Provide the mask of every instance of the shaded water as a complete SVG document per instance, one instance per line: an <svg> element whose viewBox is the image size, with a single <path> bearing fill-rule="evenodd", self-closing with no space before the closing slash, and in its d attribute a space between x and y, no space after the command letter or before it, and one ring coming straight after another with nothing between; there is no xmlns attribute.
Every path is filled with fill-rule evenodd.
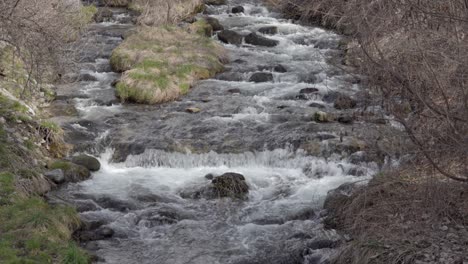
<svg viewBox="0 0 468 264"><path fill-rule="evenodd" d="M332 244L339 239L333 230L324 230L320 220L321 207L327 192L343 183L366 179L376 171L373 164L351 162L346 148L353 139L353 131L359 131L359 124L315 123L312 115L319 109L329 112L337 112L327 97L335 91L352 95L359 89L351 77L329 64L330 59L338 56L339 35L321 29L298 25L267 9L260 0L229 0L229 6L209 6L207 11L226 28L246 35L264 26L277 26L279 33L268 37L280 41L278 46L269 48L249 45L225 45L231 58L225 72L212 79L199 82L188 95L178 101L156 106L122 105L115 98L112 83L119 75L110 71L108 58L112 50L121 40L120 36L132 26L124 10L115 9L112 21L93 25L86 37L90 44L83 52L80 72L82 81L61 87L59 97L74 103L79 111L78 118L63 117L58 119L66 128L69 141L75 143L78 149L100 157L102 168L89 180L63 187L54 195L78 206L83 221L98 223L114 229L113 237L84 243L86 248L96 253L103 263L324 263L334 251ZM236 172L244 175L250 189L247 200L193 198L195 193L210 184L205 174L221 175L226 172ZM258 71L273 72L273 81L262 83L249 82L250 75ZM229 14L228 10L235 5L245 6L245 14ZM186 107L199 107L202 111L196 115L185 112ZM300 89L315 87L319 92L301 95ZM274 72L273 68L280 64L287 72Z"/></svg>

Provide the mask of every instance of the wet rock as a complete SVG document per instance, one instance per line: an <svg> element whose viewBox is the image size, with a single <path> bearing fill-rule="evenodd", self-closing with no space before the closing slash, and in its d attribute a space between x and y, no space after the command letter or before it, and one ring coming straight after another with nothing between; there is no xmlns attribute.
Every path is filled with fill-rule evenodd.
<svg viewBox="0 0 468 264"><path fill-rule="evenodd" d="M335 248L337 245L337 243L338 242L327 239L321 239L323 240L318 240L311 242L307 244L307 247L314 250L318 249L329 248Z"/></svg>
<svg viewBox="0 0 468 264"><path fill-rule="evenodd" d="M289 239L295 239L306 240L311 239L314 237L310 235L305 233L297 233L288 238Z"/></svg>
<svg viewBox="0 0 468 264"><path fill-rule="evenodd" d="M349 115L342 115L338 117L337 120L340 123L346 124L350 124L353 123L353 117Z"/></svg>
<svg viewBox="0 0 468 264"><path fill-rule="evenodd" d="M204 17L205 21L212 27L213 31L219 31L224 30L224 27L220 24L219 20L213 17Z"/></svg>
<svg viewBox="0 0 468 264"><path fill-rule="evenodd" d="M53 181L54 183L59 184L64 183L65 181L65 177L63 171L60 169L55 169L50 171L49 171L45 173L44 174L45 177Z"/></svg>
<svg viewBox="0 0 468 264"><path fill-rule="evenodd" d="M81 74L79 78L79 81L92 82L99 80L94 76L88 73L83 73L85 74Z"/></svg>
<svg viewBox="0 0 468 264"><path fill-rule="evenodd" d="M273 35L278 33L278 28L275 26L267 26L265 27L259 28L258 31L259 32L263 34Z"/></svg>
<svg viewBox="0 0 468 264"><path fill-rule="evenodd" d="M322 111L319 111L314 114L314 119L317 123L318 122L324 123L333 121L333 119L331 115L327 113Z"/></svg>
<svg viewBox="0 0 468 264"><path fill-rule="evenodd" d="M189 113L198 113L202 110L200 108L194 107L190 107L185 110L185 111Z"/></svg>
<svg viewBox="0 0 468 264"><path fill-rule="evenodd" d="M350 109L356 107L357 103L356 100L355 100L348 96L341 94L340 95L339 94L334 102L334 107L341 110L344 109Z"/></svg>
<svg viewBox="0 0 468 264"><path fill-rule="evenodd" d="M311 87L309 88L304 88L299 91L300 94L308 94L315 93L319 91L317 88Z"/></svg>
<svg viewBox="0 0 468 264"><path fill-rule="evenodd" d="M240 94L241 93L240 89L236 88L232 88L234 89L229 89L228 92L231 93L236 94Z"/></svg>
<svg viewBox="0 0 468 264"><path fill-rule="evenodd" d="M255 33L251 33L245 37L245 42L252 45L269 47L273 47L278 45L279 43L279 41L271 39L258 35Z"/></svg>
<svg viewBox="0 0 468 264"><path fill-rule="evenodd" d="M101 23L105 21L107 21L111 19L113 15L112 11L108 8L100 8L96 14L95 13L94 19L96 23Z"/></svg>
<svg viewBox="0 0 468 264"><path fill-rule="evenodd" d="M209 180L213 180L214 179L214 175L210 173L206 175L205 174L205 178Z"/></svg>
<svg viewBox="0 0 468 264"><path fill-rule="evenodd" d="M262 82L272 82L273 80L273 74L268 72L257 72L253 74L252 74L250 78L249 77L249 82L261 83Z"/></svg>
<svg viewBox="0 0 468 264"><path fill-rule="evenodd" d="M241 174L229 172L214 178L212 181L213 194L217 197L222 197L241 198L245 197L249 193L249 188L245 180L245 177Z"/></svg>
<svg viewBox="0 0 468 264"><path fill-rule="evenodd" d="M101 165L99 161L95 158L91 156L83 154L75 156L72 157L72 162L78 165L84 166L86 168L91 171L97 171L100 169Z"/></svg>
<svg viewBox="0 0 468 264"><path fill-rule="evenodd" d="M308 95L307 97L307 94L299 94L295 96L295 99L298 100L302 100L306 101L310 99Z"/></svg>
<svg viewBox="0 0 468 264"><path fill-rule="evenodd" d="M280 65L276 65L273 69L273 71L281 73L283 73L287 72L287 70L283 65L279 64Z"/></svg>
<svg viewBox="0 0 468 264"><path fill-rule="evenodd" d="M48 164L48 168L53 170L57 169L61 169L63 171L65 179L65 182L79 182L88 179L91 175L90 171L85 167L80 165L75 164L71 162L63 160L59 160L57 161L53 161Z"/></svg>
<svg viewBox="0 0 468 264"><path fill-rule="evenodd" d="M347 174L354 176L360 177L358 176L364 176L366 174L364 170L364 169L357 167L353 168L352 168L348 170Z"/></svg>
<svg viewBox="0 0 468 264"><path fill-rule="evenodd" d="M234 13L244 13L244 11L245 11L243 6L236 6L232 8L231 12Z"/></svg>
<svg viewBox="0 0 468 264"><path fill-rule="evenodd" d="M204 0L204 3L207 5L224 5L226 4L226 0Z"/></svg>
<svg viewBox="0 0 468 264"><path fill-rule="evenodd" d="M316 215L313 209L309 208L307 208L298 212L287 219L288 221L291 220L308 220L313 219Z"/></svg>
<svg viewBox="0 0 468 264"><path fill-rule="evenodd" d="M216 77L216 79L220 80L238 82L243 81L244 77L242 73L236 72L225 72L218 74Z"/></svg>
<svg viewBox="0 0 468 264"><path fill-rule="evenodd" d="M78 212L82 213L80 212L94 211L98 210L98 208L96 204L94 202L90 201L76 201L74 202L74 206Z"/></svg>
<svg viewBox="0 0 468 264"><path fill-rule="evenodd" d="M100 227L96 232L99 237L105 238L109 238L113 236L115 232L114 231L114 230L109 227Z"/></svg>
<svg viewBox="0 0 468 264"><path fill-rule="evenodd" d="M314 102L308 105L311 107L320 108L321 109L325 108L325 106L319 103L316 103Z"/></svg>
<svg viewBox="0 0 468 264"><path fill-rule="evenodd" d="M241 45L242 43L243 36L236 32L231 30L223 30L217 33L217 35L219 40L223 42L228 44Z"/></svg>

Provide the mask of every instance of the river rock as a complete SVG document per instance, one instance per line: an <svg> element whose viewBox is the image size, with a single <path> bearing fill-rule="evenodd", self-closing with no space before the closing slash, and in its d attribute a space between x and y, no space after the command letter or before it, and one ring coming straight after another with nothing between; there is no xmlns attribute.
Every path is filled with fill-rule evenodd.
<svg viewBox="0 0 468 264"><path fill-rule="evenodd" d="M109 238L113 236L115 232L114 231L114 230L109 227L102 227L95 231L99 237L105 238Z"/></svg>
<svg viewBox="0 0 468 264"><path fill-rule="evenodd" d="M350 97L346 95L340 94L336 99L334 102L334 107L341 110L344 109L350 109L356 107L357 103L356 100L355 100Z"/></svg>
<svg viewBox="0 0 468 264"><path fill-rule="evenodd" d="M326 248L335 248L337 245L337 241L335 241L327 239L322 239L320 240L316 240L311 242L307 244L307 247L313 250L321 249Z"/></svg>
<svg viewBox="0 0 468 264"><path fill-rule="evenodd" d="M226 0L204 0L204 3L207 5L224 5L226 4Z"/></svg>
<svg viewBox="0 0 468 264"><path fill-rule="evenodd" d="M338 117L337 120L340 123L347 124L349 124L353 123L353 117L350 115L342 115Z"/></svg>
<svg viewBox="0 0 468 264"><path fill-rule="evenodd" d="M241 174L229 172L214 178L212 181L213 194L217 197L221 197L242 198L249 193L249 188L245 180L245 177Z"/></svg>
<svg viewBox="0 0 468 264"><path fill-rule="evenodd" d="M300 94L308 94L315 93L319 91L317 88L311 87L309 88L304 88L299 91Z"/></svg>
<svg viewBox="0 0 468 264"><path fill-rule="evenodd" d="M75 164L71 162L63 160L59 160L57 161L53 161L48 164L48 168L53 170L57 169L61 169L63 171L65 179L65 182L78 182L83 181L89 178L91 175L90 171L85 167L80 165Z"/></svg>
<svg viewBox="0 0 468 264"><path fill-rule="evenodd" d="M310 103L309 106L309 107L313 107L323 109L326 107L324 105L319 103L313 102L314 103Z"/></svg>
<svg viewBox="0 0 468 264"><path fill-rule="evenodd" d="M45 177L53 181L54 183L59 184L64 183L65 181L65 177L63 172L62 169L56 169L49 171L44 174Z"/></svg>
<svg viewBox="0 0 468 264"><path fill-rule="evenodd" d="M228 44L241 45L242 43L243 36L236 32L231 30L223 30L217 33L217 35L219 40L223 42Z"/></svg>
<svg viewBox="0 0 468 264"><path fill-rule="evenodd" d="M253 74L252 74L250 78L249 79L250 82L260 83L263 82L272 82L273 80L273 74L268 72L257 72Z"/></svg>
<svg viewBox="0 0 468 264"><path fill-rule="evenodd" d="M251 33L245 37L245 42L252 45L269 47L273 47L278 45L279 43L279 41L267 38L259 35L255 33Z"/></svg>
<svg viewBox="0 0 468 264"><path fill-rule="evenodd" d="M86 168L91 171L97 171L100 169L101 165L99 161L95 158L91 156L84 154L83 154L76 156L72 157L72 162L78 165L84 166Z"/></svg>
<svg viewBox="0 0 468 264"><path fill-rule="evenodd" d="M241 92L242 91L238 88L231 88L233 89L229 89L228 92L234 94L240 94Z"/></svg>
<svg viewBox="0 0 468 264"><path fill-rule="evenodd" d="M191 113L198 113L202 110L200 108L194 107L190 107L186 109L186 112Z"/></svg>
<svg viewBox="0 0 468 264"><path fill-rule="evenodd" d="M213 17L205 17L205 21L212 27L213 31L219 31L224 30L224 27L220 24L219 20Z"/></svg>
<svg viewBox="0 0 468 264"><path fill-rule="evenodd" d="M259 32L263 34L273 35L278 33L278 28L275 26L267 26L265 27L259 28L258 31Z"/></svg>
<svg viewBox="0 0 468 264"><path fill-rule="evenodd" d="M244 11L245 11L243 6L236 6L232 8L231 12L234 13L244 13Z"/></svg>
<svg viewBox="0 0 468 264"><path fill-rule="evenodd" d="M274 72L283 73L287 72L287 70L283 65L279 64L275 66L274 66L273 70Z"/></svg>

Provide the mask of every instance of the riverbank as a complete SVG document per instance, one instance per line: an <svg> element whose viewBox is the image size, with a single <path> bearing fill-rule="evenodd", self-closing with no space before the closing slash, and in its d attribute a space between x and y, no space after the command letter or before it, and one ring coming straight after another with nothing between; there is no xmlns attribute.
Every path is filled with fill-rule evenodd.
<svg viewBox="0 0 468 264"><path fill-rule="evenodd" d="M450 33L453 28L466 29L466 23L454 20L443 20L439 17L457 17L466 8L460 0L434 4L416 2L406 5L390 1L375 3L375 9L359 9L360 5L370 5L365 1L351 1L345 4L341 1L274 1L267 1L290 17L331 29L346 35L349 40L345 48L344 62L354 67L354 72L364 76L363 85L370 93L371 105L378 102L388 115L387 119L401 127L392 133L393 143L376 147L391 159L400 161L398 168L384 170L370 181L367 186L344 186L330 193L324 206L331 213L326 222L329 227L338 229L346 238L341 253L334 263L466 263L468 254L466 247L468 240L467 225L466 180L466 144L460 143L468 132L466 123L467 109L463 104L463 91L467 88L457 81L461 79L458 72L466 71L466 58L458 56L457 49L448 50L436 44L439 38L461 49L464 44L456 39L465 37ZM443 140L452 136L453 141ZM434 114L440 110L444 114Z"/></svg>
<svg viewBox="0 0 468 264"><path fill-rule="evenodd" d="M32 3L18 3L13 7L4 2L0 16L9 11L9 28L12 32L2 32L0 44L0 263L88 263L88 255L76 245L72 238L72 234L81 224L76 211L72 207L60 205L49 205L43 197L57 185L49 176L47 165L68 155L70 147L63 139L63 132L57 124L48 121L48 106L55 98L53 83L56 77L55 59L61 56L57 53L64 48L55 45L65 45L75 40L97 12L95 6L82 6L78 3L72 6L68 5L57 5L53 8L47 3L39 9ZM37 17L46 12L48 17L39 21L34 18L23 21L25 8L33 9ZM29 28L31 22L38 27L45 24L52 31ZM35 43L42 47L33 47L27 38L34 38ZM21 28L14 30L16 23L23 23ZM60 30L52 29L60 23ZM63 8L67 9L67 15L62 14ZM41 69L32 68L33 63ZM52 27L48 22L54 21ZM44 56L50 56L45 61ZM20 36L11 35L20 33Z"/></svg>

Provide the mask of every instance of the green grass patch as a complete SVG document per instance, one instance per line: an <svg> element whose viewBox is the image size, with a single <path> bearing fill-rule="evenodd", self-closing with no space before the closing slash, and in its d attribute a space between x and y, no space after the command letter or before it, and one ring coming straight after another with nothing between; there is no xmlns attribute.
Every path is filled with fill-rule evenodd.
<svg viewBox="0 0 468 264"><path fill-rule="evenodd" d="M224 48L203 34L191 33L179 28L169 25L158 27L143 27L126 39L118 48L113 51L111 58L111 63L114 69L125 72L116 87L116 94L124 101L129 101L152 104L170 101L176 99L181 95L186 94L194 83L199 80L209 78L223 70L223 63L227 60ZM207 22L200 21L194 28Z"/></svg>

